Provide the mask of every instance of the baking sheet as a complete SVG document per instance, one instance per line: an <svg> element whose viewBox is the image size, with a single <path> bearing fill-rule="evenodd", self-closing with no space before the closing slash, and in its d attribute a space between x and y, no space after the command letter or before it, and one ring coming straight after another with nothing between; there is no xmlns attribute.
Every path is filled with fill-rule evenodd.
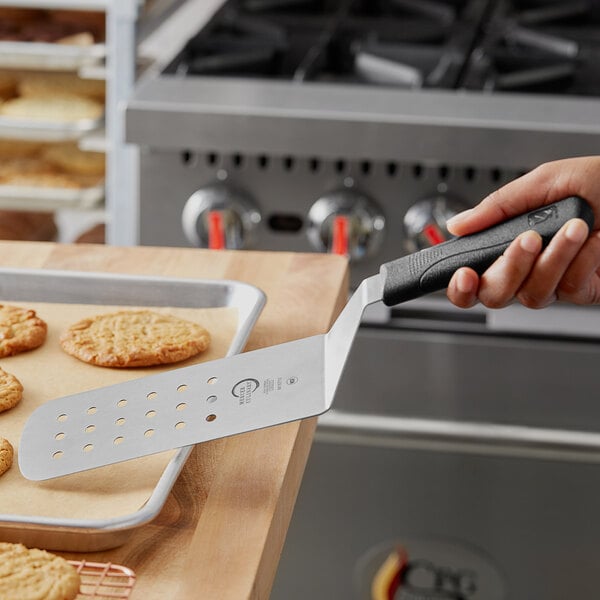
<svg viewBox="0 0 600 600"><path fill-rule="evenodd" d="M6 41L0 41L0 68L20 68L44 70L77 70L82 67L102 64L106 55L106 44L95 44L87 46L82 46L53 43Z"/></svg>
<svg viewBox="0 0 600 600"><path fill-rule="evenodd" d="M82 119L74 121L67 121L36 119L31 119L19 117L0 116L0 137L4 138L54 142L78 140L83 136L104 126L104 118L92 119Z"/></svg>
<svg viewBox="0 0 600 600"><path fill-rule="evenodd" d="M184 280L120 276L107 274L35 271L28 281L26 271L0 270L0 301L33 308L48 324L48 337L43 346L35 350L0 360L0 366L20 379L24 387L24 398L16 408L0 414L0 435L7 438L17 450L22 426L36 406L52 398L217 358L240 351L264 303L264 294L252 286L235 282ZM45 482L31 482L20 475L16 458L12 468L0 478L0 540L17 541L57 550L89 551L109 548L124 543L131 530L157 515L190 451L189 447ZM147 306L203 324L212 335L211 346L205 353L171 366L136 369L109 369L86 364L64 353L59 344L59 336L66 327L83 317L134 305ZM98 305L62 303L65 295L102 303ZM51 302L23 301L26 297L37 298L45 295ZM124 299L120 305L106 304L107 300L119 296ZM204 305L212 308L191 308L185 304Z"/></svg>
<svg viewBox="0 0 600 600"><path fill-rule="evenodd" d="M33 186L0 185L0 208L14 210L45 210L78 209L88 210L99 207L103 203L105 196L105 189L103 185L86 188L60 188Z"/></svg>

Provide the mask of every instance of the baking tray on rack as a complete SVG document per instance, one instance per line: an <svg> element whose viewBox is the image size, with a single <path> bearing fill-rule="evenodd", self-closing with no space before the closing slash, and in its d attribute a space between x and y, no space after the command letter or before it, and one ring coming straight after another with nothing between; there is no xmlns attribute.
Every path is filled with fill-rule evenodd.
<svg viewBox="0 0 600 600"><path fill-rule="evenodd" d="M105 189L104 185L85 188L59 188L32 186L0 185L0 209L13 210L45 210L78 209L87 210L97 208L101 205L105 197Z"/></svg>
<svg viewBox="0 0 600 600"><path fill-rule="evenodd" d="M104 127L104 118L92 119L82 119L74 121L66 121L35 119L16 117L0 116L0 137L5 138L55 142L76 140L89 133Z"/></svg>
<svg viewBox="0 0 600 600"><path fill-rule="evenodd" d="M98 312L107 306L161 307L165 310L212 309L235 309L237 318L231 324L231 337L222 342L222 355L229 356L241 352L266 300L263 292L252 285L232 280L202 280L115 274L110 273L2 268L0 272L0 302L30 303L34 308L38 302L47 307L68 305L68 313L83 305ZM80 480L61 478L48 486L41 482L29 482L20 475L16 462L3 478L12 473L17 486L11 488L15 496L29 494L22 503L17 499L19 510L0 514L0 541L18 542L51 550L81 552L105 550L123 544L135 529L155 518L163 506L192 449L191 445L172 451L170 455L152 455L162 460L158 467L156 481L152 478L147 486L152 492L130 512L112 515L112 504L108 504L108 514L100 518L89 517L93 503L100 501L99 488L105 496L102 501L110 500L110 494L117 492L112 488L124 477L122 472L116 476L104 468L97 470L84 484L93 482L91 488L85 492L89 507L80 506ZM53 493L59 512L68 513L51 516L34 514L27 500L37 496L44 504L50 500ZM71 361L72 366L64 372L51 365L55 372L38 384L43 387L72 377L79 361L65 355L64 360ZM94 368L94 376L110 378L113 371L83 364L84 369ZM125 477L140 470L139 461L126 461ZM36 373L42 369L42 358L33 356L50 343L47 339L45 345L32 352ZM12 359L30 360L25 354L3 360L3 367L11 372ZM17 427L22 429L31 407L18 418ZM49 336L54 321L48 320ZM12 411L16 410L26 402L26 397ZM142 373L128 376L132 378L142 377ZM18 447L18 439L12 439L13 445ZM27 506L22 515L20 505ZM77 511L69 510L69 505L76 507ZM73 517L78 510L81 514Z"/></svg>
<svg viewBox="0 0 600 600"><path fill-rule="evenodd" d="M73 71L84 67L97 66L103 63L106 56L106 45L102 43L97 43L86 46L39 42L0 41L0 68L19 68L45 70Z"/></svg>

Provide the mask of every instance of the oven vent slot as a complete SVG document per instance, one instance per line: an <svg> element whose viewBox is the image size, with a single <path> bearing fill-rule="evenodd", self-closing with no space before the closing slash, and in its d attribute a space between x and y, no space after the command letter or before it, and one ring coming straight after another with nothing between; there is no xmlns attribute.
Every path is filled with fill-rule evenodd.
<svg viewBox="0 0 600 600"><path fill-rule="evenodd" d="M274 169L288 173L294 172L303 176L318 175L329 172L342 177L370 178L411 179L415 181L449 183L459 181L461 185L479 182L488 182L497 187L523 174L524 171L507 170L500 167L480 168L470 165L457 165L442 163L437 164L400 162L392 160L379 162L368 159L357 161L351 161L341 157L337 159L326 159L318 156L306 157L297 157L293 155L277 156L267 154L249 155L239 152L223 154L216 152L200 153L190 150L184 150L180 155L182 164L191 168L201 165L216 170L224 168L233 171L249 169L265 172Z"/></svg>

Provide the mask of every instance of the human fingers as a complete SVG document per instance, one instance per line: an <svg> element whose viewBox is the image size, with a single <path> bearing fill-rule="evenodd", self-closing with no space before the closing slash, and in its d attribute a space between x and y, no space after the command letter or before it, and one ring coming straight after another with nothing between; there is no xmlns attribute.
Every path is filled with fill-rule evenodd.
<svg viewBox="0 0 600 600"><path fill-rule="evenodd" d="M591 205L598 220L600 216L600 157L582 157L584 158L567 159L543 164L530 172L498 189L484 199L475 207L463 212L449 220L447 224L448 230L455 235L466 235L480 230L517 215L572 195L583 196Z"/></svg>
<svg viewBox="0 0 600 600"><path fill-rule="evenodd" d="M589 232L586 223L580 219L572 219L563 226L552 239L544 251L536 261L527 278L516 294L517 299L525 306L531 308L541 308L548 305L558 297L558 286L585 243Z"/></svg>
<svg viewBox="0 0 600 600"><path fill-rule="evenodd" d="M533 231L527 231L518 236L505 251L481 276L478 291L478 297L481 303L490 308L502 308L511 303L532 271L542 249L542 240L539 234Z"/></svg>
<svg viewBox="0 0 600 600"><path fill-rule="evenodd" d="M449 300L454 304L460 308L469 308L475 305L478 300L477 295L479 283L479 276L472 268L464 267L457 270L453 275L449 283L446 293Z"/></svg>
<svg viewBox="0 0 600 600"><path fill-rule="evenodd" d="M594 232L586 241L565 273L558 286L557 293L559 300L579 304L600 304L600 232Z"/></svg>

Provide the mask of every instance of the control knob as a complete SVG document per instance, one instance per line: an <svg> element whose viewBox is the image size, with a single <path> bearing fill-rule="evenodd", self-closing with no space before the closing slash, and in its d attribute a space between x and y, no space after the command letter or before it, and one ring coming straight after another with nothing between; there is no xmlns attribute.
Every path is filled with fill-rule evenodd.
<svg viewBox="0 0 600 600"><path fill-rule="evenodd" d="M415 252L424 248L430 247L452 238L446 227L446 222L453 216L470 207L461 200L441 194L440 195L418 201L406 212L404 219L404 227L406 238L406 249L410 252Z"/></svg>
<svg viewBox="0 0 600 600"><path fill-rule="evenodd" d="M261 220L261 216L252 199L246 194L228 184L217 183L201 188L192 194L185 204L182 214L182 227L187 238L194 246L214 249L240 249L250 247L253 241L253 235Z"/></svg>
<svg viewBox="0 0 600 600"><path fill-rule="evenodd" d="M355 261L373 254L379 247L383 237L385 222L384 216L371 199L357 190L349 189L342 189L328 193L317 200L310 209L308 215L308 236L313 247L320 251L344 255Z"/></svg>

